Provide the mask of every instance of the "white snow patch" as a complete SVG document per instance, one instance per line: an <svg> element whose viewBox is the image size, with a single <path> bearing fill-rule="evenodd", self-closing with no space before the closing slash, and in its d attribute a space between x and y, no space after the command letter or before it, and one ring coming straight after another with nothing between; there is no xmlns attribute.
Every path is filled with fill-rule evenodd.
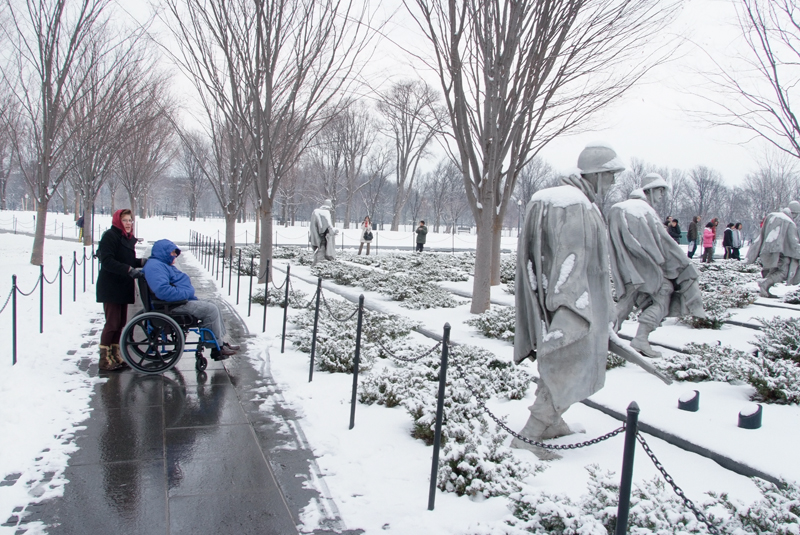
<svg viewBox="0 0 800 535"><path fill-rule="evenodd" d="M698 395L697 391L693 390L691 390L684 392L679 398L679 402L684 403L688 402L692 400Z"/></svg>
<svg viewBox="0 0 800 535"><path fill-rule="evenodd" d="M590 209L591 204L589 200L578 188L571 186L559 186L557 187L547 188L539 191L534 194L531 199L532 201L543 202L551 205L555 207L565 207L577 204L581 204Z"/></svg>
<svg viewBox="0 0 800 535"><path fill-rule="evenodd" d="M747 417L752 416L758 412L760 408L760 404L750 403L743 408L740 412L740 415Z"/></svg>
<svg viewBox="0 0 800 535"><path fill-rule="evenodd" d="M575 303L575 307L579 310L584 310L589 304L589 297L588 292L583 292L583 294L577 299Z"/></svg>
<svg viewBox="0 0 800 535"><path fill-rule="evenodd" d="M543 341L545 342L562 338L564 336L562 330L557 330L550 332L547 331L546 325L543 320L541 323L542 325Z"/></svg>
<svg viewBox="0 0 800 535"><path fill-rule="evenodd" d="M780 227L774 227L769 233L765 239L765 242L771 242L776 241L780 234Z"/></svg>
<svg viewBox="0 0 800 535"><path fill-rule="evenodd" d="M554 289L554 293L558 294L562 285L566 282L573 269L576 257L576 254L570 254L565 260L562 264L558 280Z"/></svg>
<svg viewBox="0 0 800 535"><path fill-rule="evenodd" d="M548 280L545 274L542 274L542 283L543 291L547 292L548 288Z"/></svg>
<svg viewBox="0 0 800 535"><path fill-rule="evenodd" d="M533 291L536 291L538 286L537 285L536 278L532 261L528 261L527 268L528 266L528 274L529 282Z"/></svg>

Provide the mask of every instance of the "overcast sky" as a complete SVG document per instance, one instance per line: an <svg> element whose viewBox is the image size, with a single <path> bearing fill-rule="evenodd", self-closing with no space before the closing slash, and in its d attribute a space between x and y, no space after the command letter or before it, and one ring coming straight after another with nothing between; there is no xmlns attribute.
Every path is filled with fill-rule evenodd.
<svg viewBox="0 0 800 535"><path fill-rule="evenodd" d="M764 144L759 141L742 144L745 139L740 132L710 127L688 111L703 105L692 93L700 80L692 71L710 64L706 52L723 59L734 50L739 32L736 24L734 0L685 0L680 13L670 29L667 38L682 42L679 57L653 70L642 84L630 91L622 100L597 116L590 131L557 139L545 148L540 155L558 170L574 168L579 153L588 142L603 141L613 146L625 161L637 158L656 165L687 170L698 165L705 165L719 171L727 185L740 184L745 175L756 168L759 155L765 151ZM427 43L419 34L400 0L384 0L379 4L366 0L380 20L392 19L382 28L385 36L376 41L376 52L367 64L364 92L368 96L373 86L386 86L392 81L415 75L415 71L438 90L441 85L432 73L420 71L421 65L408 54L408 49L424 52ZM192 90L184 81L180 86L179 94L186 95ZM164 31L160 36L168 40Z"/></svg>

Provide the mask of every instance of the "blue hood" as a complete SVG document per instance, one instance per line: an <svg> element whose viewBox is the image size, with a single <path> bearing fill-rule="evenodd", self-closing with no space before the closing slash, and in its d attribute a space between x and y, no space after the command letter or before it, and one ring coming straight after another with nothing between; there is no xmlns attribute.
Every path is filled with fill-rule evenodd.
<svg viewBox="0 0 800 535"><path fill-rule="evenodd" d="M151 254L151 258L154 258L171 266L175 258L171 256L172 251L179 249L174 243L167 239L163 239L155 242L152 247Z"/></svg>

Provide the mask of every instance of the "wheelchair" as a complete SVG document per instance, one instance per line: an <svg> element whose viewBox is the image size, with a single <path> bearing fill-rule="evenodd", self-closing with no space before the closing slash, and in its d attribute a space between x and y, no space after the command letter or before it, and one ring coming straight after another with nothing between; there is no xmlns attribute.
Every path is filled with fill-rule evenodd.
<svg viewBox="0 0 800 535"><path fill-rule="evenodd" d="M188 302L186 300L170 302L155 299L143 275L137 279L143 310L136 315L126 324L121 333L120 348L122 356L131 368L143 374L160 374L174 367L184 352L195 352L195 369L200 372L206 369L208 362L203 353L204 347L215 347L218 351L222 348L211 330L203 326L201 320L192 315L184 313L176 313L172 310ZM198 335L197 341L190 342L186 339L190 332Z"/></svg>

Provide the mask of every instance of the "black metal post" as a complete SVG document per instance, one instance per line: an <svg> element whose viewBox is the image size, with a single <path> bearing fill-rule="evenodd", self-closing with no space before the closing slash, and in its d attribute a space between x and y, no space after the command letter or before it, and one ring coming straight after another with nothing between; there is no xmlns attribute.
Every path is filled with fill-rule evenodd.
<svg viewBox="0 0 800 535"><path fill-rule="evenodd" d="M63 256L60 256L59 269L59 274L58 272L59 280L59 315L62 315L62 305L63 301L62 297L63 281Z"/></svg>
<svg viewBox="0 0 800 535"><path fill-rule="evenodd" d="M43 264L40 267L40 283L39 281L40 287L40 333L43 333L43 318L44 286L44 269Z"/></svg>
<svg viewBox="0 0 800 535"><path fill-rule="evenodd" d="M241 265L241 259L242 251L243 250L239 249L238 259L237 278L237 291L236 302L237 306L239 304L240 288Z"/></svg>
<svg viewBox="0 0 800 535"><path fill-rule="evenodd" d="M627 413L622 470L620 484L620 491L616 524L615 535L625 535L627 532L628 516L630 505L630 495L631 491L635 452L638 420L640 410L638 405L635 401L630 403L627 409Z"/></svg>
<svg viewBox="0 0 800 535"><path fill-rule="evenodd" d="M77 264L76 259L76 253L77 252L73 251L73 265L72 269L73 279L73 302L77 301L76 300L76 274L77 276L76 269Z"/></svg>
<svg viewBox="0 0 800 535"><path fill-rule="evenodd" d="M232 269L233 246L232 245L229 251L229 267L228 296L232 295L231 294Z"/></svg>
<svg viewBox="0 0 800 535"><path fill-rule="evenodd" d="M255 257L251 256L250 268L249 277L250 278L249 285L248 309L248 316L249 318L251 313L252 297L252 293L254 262L254 258Z"/></svg>
<svg viewBox="0 0 800 535"><path fill-rule="evenodd" d="M309 382L312 382L315 362L315 350L318 324L320 300L322 288L322 278L318 277L317 291L315 298L315 305L314 324L312 333L311 354L310 359Z"/></svg>
<svg viewBox="0 0 800 535"><path fill-rule="evenodd" d="M269 259L266 262L266 268L264 276L265 277L264 298L264 305L262 325L262 333L265 332L266 325L267 309L268 301L269 277L268 273L269 271Z"/></svg>
<svg viewBox="0 0 800 535"><path fill-rule="evenodd" d="M224 259L225 261L224 252L224 245L223 248L222 262L221 273L221 288L224 288L224 276L225 266Z"/></svg>
<svg viewBox="0 0 800 535"><path fill-rule="evenodd" d="M289 303L289 290L290 268L290 264L287 264L285 286L285 303L283 319L282 334L281 349L281 353L284 353L285 340L287 320L288 315Z"/></svg>
<svg viewBox="0 0 800 535"><path fill-rule="evenodd" d="M95 252L94 241L92 244L92 253L90 258L91 266L91 283L95 285L94 270L94 264Z"/></svg>
<svg viewBox="0 0 800 535"><path fill-rule="evenodd" d="M219 264L220 256L221 248L220 250L221 242L217 239L215 250L215 270L216 274L215 278L220 275L220 269Z"/></svg>
<svg viewBox="0 0 800 535"><path fill-rule="evenodd" d="M15 365L17 361L17 289L17 276L12 274L12 365Z"/></svg>
<svg viewBox="0 0 800 535"><path fill-rule="evenodd" d="M83 253L83 293L87 292L86 291L86 246L84 246Z"/></svg>
<svg viewBox="0 0 800 535"><path fill-rule="evenodd" d="M363 318L363 312L364 296L362 293L359 298L357 327L356 338L356 344L353 365L353 380L349 429L354 429L356 404L360 354L360 346Z"/></svg>
<svg viewBox="0 0 800 535"><path fill-rule="evenodd" d="M439 384L437 400L437 407L431 471L428 504L428 510L433 510L435 503L435 495L437 486L439 453L441 442L441 437L443 416L447 366L449 353L449 339L451 327L449 323L445 323L443 331L442 346L442 352L439 376Z"/></svg>

